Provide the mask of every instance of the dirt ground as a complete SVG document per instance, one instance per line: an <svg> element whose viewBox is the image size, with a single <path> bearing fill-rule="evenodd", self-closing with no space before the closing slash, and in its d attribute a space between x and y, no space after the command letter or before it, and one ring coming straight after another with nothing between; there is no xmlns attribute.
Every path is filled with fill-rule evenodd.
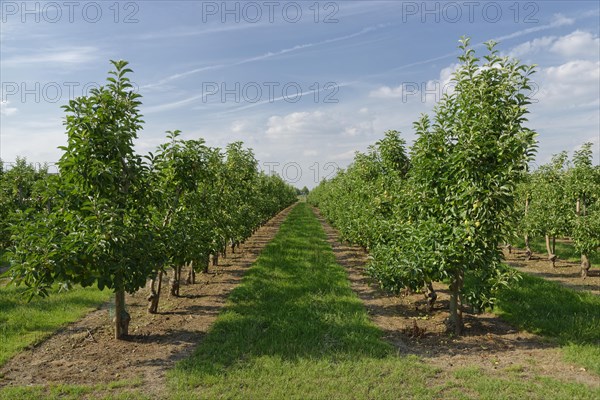
<svg viewBox="0 0 600 400"><path fill-rule="evenodd" d="M23 385L57 383L78 384L91 384L125 380L136 382L139 390L159 398L165 386L165 373L175 362L188 356L203 338L223 307L230 292L240 282L243 275L266 245L275 235L290 211L291 207L279 214L262 227L237 250L235 254L228 253L225 259L221 258L218 267L211 267L209 274L196 274L196 284L181 286L180 297L170 297L163 291L158 314L151 315L146 312L148 289L127 297L128 310L131 315L130 334L128 340L114 341L110 313L111 305L107 304L78 321L62 329L40 344L17 355L0 369L0 387L7 385Z"/></svg>
<svg viewBox="0 0 600 400"><path fill-rule="evenodd" d="M461 338L446 333L445 321L448 317L449 293L442 285L434 285L439 297L431 314L425 311L426 303L423 293L398 296L389 295L383 292L363 273L367 255L361 248L340 242L338 232L327 223L317 210L313 209L322 224L339 264L346 268L352 288L363 301L372 321L385 332L385 339L391 342L401 354L414 354L421 357L429 363L443 369L446 374L459 367L478 367L497 374L515 372L525 379L530 376L541 375L563 380L580 382L596 387L600 387L600 381L596 375L591 374L579 367L565 363L560 350L537 335L519 331L493 314L465 315L465 334Z"/></svg>
<svg viewBox="0 0 600 400"><path fill-rule="evenodd" d="M580 263L567 261L559 259L555 262L555 268L544 254L534 253L529 261L526 261L526 255L525 250L517 249L513 248L511 254L507 250L503 250L507 263L518 270L553 281L557 282L566 287L577 290L584 290L600 296L600 271L597 266L592 265L590 270L586 279L582 279L580 275Z"/></svg>

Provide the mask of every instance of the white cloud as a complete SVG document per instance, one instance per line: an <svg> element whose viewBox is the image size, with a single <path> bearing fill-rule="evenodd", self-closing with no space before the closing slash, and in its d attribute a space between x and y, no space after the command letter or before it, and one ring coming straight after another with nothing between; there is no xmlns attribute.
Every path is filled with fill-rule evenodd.
<svg viewBox="0 0 600 400"><path fill-rule="evenodd" d="M271 139L298 138L305 140L309 137L313 140L318 140L319 137L344 136L349 136L354 137L368 135L373 132L373 119L363 112L356 112L353 110L343 113L339 113L325 112L319 110L311 112L296 112L281 116L276 115L269 118L267 122L266 136Z"/></svg>
<svg viewBox="0 0 600 400"><path fill-rule="evenodd" d="M332 160L337 161L351 161L353 160L355 156L356 150L350 150L345 152L336 154L331 157Z"/></svg>
<svg viewBox="0 0 600 400"><path fill-rule="evenodd" d="M453 76L459 66L457 63L453 63L441 70L437 79L429 80L425 82L416 82L412 81L402 82L398 87L382 86L370 92L368 97L380 99L401 99L402 103L416 102L425 103L437 103L445 93L451 94L455 86L451 81Z"/></svg>
<svg viewBox="0 0 600 400"><path fill-rule="evenodd" d="M533 97L538 101L540 106L552 107L551 113L555 115L563 115L563 117L568 119L570 115L565 115L566 109L581 108L588 108L597 103L600 89L600 62L596 62L584 60L573 60L560 65L540 69L539 74L535 76L535 82L539 90Z"/></svg>
<svg viewBox="0 0 600 400"><path fill-rule="evenodd" d="M180 100L168 103L159 104L153 106L143 107L142 110L144 114L148 114L170 110L179 108L193 103L205 98L206 94L202 94L193 96Z"/></svg>
<svg viewBox="0 0 600 400"><path fill-rule="evenodd" d="M273 116L269 117L267 124L268 127L266 131L266 135L271 138L280 138L286 136L295 136L307 133L309 125L313 125L313 122L323 121L324 113L317 111L313 113L305 112L296 112L283 116Z"/></svg>
<svg viewBox="0 0 600 400"><path fill-rule="evenodd" d="M243 30L256 28L260 28L261 24L237 24L229 26L220 24L216 26L206 27L199 29L196 27L181 27L169 28L165 30L149 32L136 36L137 39L144 40L156 40L165 39L182 38L227 32Z"/></svg>
<svg viewBox="0 0 600 400"><path fill-rule="evenodd" d="M600 69L600 62L595 62L584 60L574 60L555 67L549 67L542 70L542 72L547 78L550 83L555 82L559 84L577 84L583 86L598 84L600 77L599 73Z"/></svg>
<svg viewBox="0 0 600 400"><path fill-rule="evenodd" d="M311 48L349 40L379 30L388 26L390 24L378 24L378 25L366 27L354 33L346 35L315 42L301 44L275 51L269 51L263 54L246 58L227 64L219 64L206 66L171 75L156 82L142 86L144 88L159 86L176 79L189 76L201 72L212 70L217 70L265 60L280 56L305 50Z"/></svg>
<svg viewBox="0 0 600 400"><path fill-rule="evenodd" d="M246 128L247 127L247 123L244 121L234 121L231 125L231 131L235 133L239 133L243 132Z"/></svg>
<svg viewBox="0 0 600 400"><path fill-rule="evenodd" d="M19 110L15 107L9 107L9 101L5 100L1 100L3 101L0 101L0 115L7 116L9 116L14 114Z"/></svg>
<svg viewBox="0 0 600 400"><path fill-rule="evenodd" d="M555 110L557 114L564 113L565 108L581 107L587 104L593 104L598 97L598 93L600 89L600 62L595 62L580 60L574 60L555 67L549 67L541 70L540 79L538 85L540 89L537 97L541 104L554 104L561 107Z"/></svg>
<svg viewBox="0 0 600 400"><path fill-rule="evenodd" d="M386 86L382 86L377 89L370 92L369 97L384 99L397 98L401 98L405 92L405 84L400 84L399 86L395 87Z"/></svg>
<svg viewBox="0 0 600 400"><path fill-rule="evenodd" d="M596 60L600 51L600 38L589 32L585 32L578 30L570 34L559 38L551 46L552 51L566 57L595 57Z"/></svg>
<svg viewBox="0 0 600 400"><path fill-rule="evenodd" d="M551 24L554 27L559 27L563 26L572 25L575 21L575 19L566 17L562 14L558 13L559 14L554 14Z"/></svg>
<svg viewBox="0 0 600 400"><path fill-rule="evenodd" d="M99 49L89 46L82 47L58 48L42 50L28 54L14 56L5 58L2 62L4 66L12 66L21 67L32 64L43 64L46 66L49 64L63 64L74 65L87 63L96 60L99 56Z"/></svg>
<svg viewBox="0 0 600 400"><path fill-rule="evenodd" d="M509 56L521 58L543 52L550 52L562 56L565 60L569 59L578 58L597 60L600 55L600 38L592 33L577 30L567 35L558 37L556 36L547 36L531 40L523 43L513 48L509 52Z"/></svg>
<svg viewBox="0 0 600 400"><path fill-rule="evenodd" d="M536 38L530 41L525 42L515 47L511 50L509 54L511 57L515 57L520 58L524 56L537 53L541 51L547 50L551 44L555 42L556 38L555 36L544 36L546 37Z"/></svg>
<svg viewBox="0 0 600 400"><path fill-rule="evenodd" d="M534 27L514 32L510 34L498 37L493 40L500 42L518 37L532 33L564 26L571 25L576 21L561 14L555 14L552 20L549 24L534 26Z"/></svg>

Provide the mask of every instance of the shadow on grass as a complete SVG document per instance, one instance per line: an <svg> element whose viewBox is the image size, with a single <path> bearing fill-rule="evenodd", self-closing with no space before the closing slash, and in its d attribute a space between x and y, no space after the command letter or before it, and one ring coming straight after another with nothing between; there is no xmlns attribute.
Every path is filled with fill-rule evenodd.
<svg viewBox="0 0 600 400"><path fill-rule="evenodd" d="M350 289L345 271L337 265L331 249L324 240L325 236L318 222L306 206L299 206L294 209L276 237L265 249L255 264L246 274L242 284L230 294L229 303L193 355L179 364L176 368L181 372L204 375L217 375L262 356L274 356L285 361L321 358L333 360L355 359L361 357L382 358L392 353L392 347L380 339L382 332L369 321L363 305Z"/></svg>
<svg viewBox="0 0 600 400"><path fill-rule="evenodd" d="M532 276L523 273L523 279L514 287L501 291L498 302L498 309L501 316L520 328L549 337L557 339L561 344L591 344L598 345L600 341L600 297L587 293L571 290L556 283Z"/></svg>

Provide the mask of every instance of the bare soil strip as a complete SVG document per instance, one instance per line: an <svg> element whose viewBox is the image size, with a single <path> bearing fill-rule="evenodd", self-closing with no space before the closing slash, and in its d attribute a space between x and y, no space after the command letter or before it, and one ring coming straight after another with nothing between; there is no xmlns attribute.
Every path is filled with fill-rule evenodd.
<svg viewBox="0 0 600 400"><path fill-rule="evenodd" d="M159 314L151 315L147 313L146 289L127 297L128 310L131 315L130 336L127 340L116 341L113 337L109 303L78 321L62 329L40 344L17 355L0 369L0 387L8 385L24 385L58 383L75 384L92 384L123 380L137 382L142 391L159 398L165 387L165 373L175 362L188 356L203 338L225 304L229 294L235 286L239 284L245 272L255 261L262 250L274 237L293 206L281 212L262 227L233 254L228 250L226 258L220 258L218 267L211 267L209 274L197 274L195 285L183 285L180 290L181 297L168 297L168 286L159 306Z"/></svg>
<svg viewBox="0 0 600 400"><path fill-rule="evenodd" d="M570 289L588 291L596 295L600 295L600 271L592 265L592 269L590 270L586 279L582 279L580 275L580 263L558 259L553 267L551 262L543 254L534 253L529 261L526 261L526 254L525 250L513 248L510 255L506 249L504 252L507 263L520 271L525 272L552 281L556 282Z"/></svg>
<svg viewBox="0 0 600 400"><path fill-rule="evenodd" d="M576 366L565 363L560 350L537 335L517 330L494 314L465 315L465 336L457 337L445 333L445 321L448 317L449 294L443 285L434 285L438 295L438 300L433 311L429 313L425 312L426 302L424 294L409 294L395 296L384 293L364 274L364 268L369 256L359 247L341 243L339 233L326 222L317 209L312 208L326 233L328 243L332 246L337 262L346 268L352 289L356 292L365 305L372 321L384 331L386 340L393 344L401 354L413 354L440 368L446 373L460 367L477 367L496 374L509 373L517 373L524 379L538 375L587 384L594 387L600 386L598 377Z"/></svg>

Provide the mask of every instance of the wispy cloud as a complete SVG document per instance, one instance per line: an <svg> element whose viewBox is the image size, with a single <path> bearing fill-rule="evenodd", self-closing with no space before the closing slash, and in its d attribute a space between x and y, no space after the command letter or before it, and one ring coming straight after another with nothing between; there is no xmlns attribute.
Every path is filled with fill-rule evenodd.
<svg viewBox="0 0 600 400"><path fill-rule="evenodd" d="M22 54L10 57L7 57L2 60L2 65L6 67L22 67L33 64L58 65L75 65L87 63L96 60L100 54L98 48L88 46L82 47L58 48L50 48L38 51L33 51L28 54Z"/></svg>
<svg viewBox="0 0 600 400"><path fill-rule="evenodd" d="M173 102L161 104L153 106L146 107L142 110L144 114L148 114L153 113L176 109L195 102L196 101L202 99L207 95L201 94L199 95L193 96L185 99Z"/></svg>
<svg viewBox="0 0 600 400"><path fill-rule="evenodd" d="M529 34L554 28L574 24L575 19L565 17L561 14L556 14L551 22L547 24L521 30L505 35L494 38L494 41L500 42L519 37ZM369 77L383 76L404 69L422 65L426 65L434 62L456 57L459 54L457 50L446 54L398 66L382 73L372 75ZM483 46L485 42L480 42L472 46L476 48Z"/></svg>
<svg viewBox="0 0 600 400"><path fill-rule="evenodd" d="M493 40L499 42L508 40L530 34L559 27L564 26L572 25L575 21L575 19L566 17L561 14L555 14L552 21L550 23L533 27L526 29L514 32L510 34L505 35L494 38Z"/></svg>
<svg viewBox="0 0 600 400"><path fill-rule="evenodd" d="M242 24L228 25L220 24L217 26L213 26L205 28L199 29L195 27L181 27L165 30L146 33L137 36L136 38L140 40L153 40L168 39L192 37L228 32L259 28L265 26L260 24Z"/></svg>
<svg viewBox="0 0 600 400"><path fill-rule="evenodd" d="M291 96L281 96L279 97L265 100L252 103L221 112L220 114L224 115L252 108L266 104L271 103L279 102L283 100L289 100ZM325 91L330 91L332 88L324 86L317 89L302 92L295 95L294 97L298 96L300 98L312 94L319 93ZM353 84L357 82L345 82L335 85L337 89L353 85Z"/></svg>
<svg viewBox="0 0 600 400"><path fill-rule="evenodd" d="M230 63L210 65L171 75L156 82L140 87L143 89L163 85L171 81L195 74L200 72L204 72L210 70L215 70L242 65L249 63L260 61L303 50L314 47L330 44L355 38L383 28L389 26L389 24L380 24L368 27L354 33L338 37L311 43L300 44L292 47L273 52L269 52L256 56L247 58Z"/></svg>

